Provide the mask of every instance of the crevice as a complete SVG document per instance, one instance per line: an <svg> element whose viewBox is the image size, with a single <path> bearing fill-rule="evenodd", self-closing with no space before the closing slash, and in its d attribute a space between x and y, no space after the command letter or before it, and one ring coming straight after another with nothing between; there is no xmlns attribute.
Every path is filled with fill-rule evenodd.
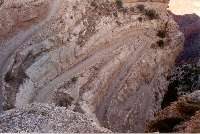
<svg viewBox="0 0 200 134"><path fill-rule="evenodd" d="M177 80L176 82L169 84L168 89L168 90L164 96L163 100L161 104L161 107L162 109L170 105L170 103L176 101L178 96L176 88L175 88L178 83Z"/></svg>

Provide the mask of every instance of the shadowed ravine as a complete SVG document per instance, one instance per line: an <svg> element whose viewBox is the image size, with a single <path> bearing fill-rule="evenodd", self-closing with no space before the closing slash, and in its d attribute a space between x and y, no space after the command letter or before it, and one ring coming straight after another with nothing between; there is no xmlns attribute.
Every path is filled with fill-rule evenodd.
<svg viewBox="0 0 200 134"><path fill-rule="evenodd" d="M200 54L200 17L199 17L195 14L189 14L181 16L179 15L174 15L174 18L179 25L181 29L185 36L185 41L183 50L177 58L176 60L176 64L174 68L174 74L172 72L172 76L174 75L178 75L177 76L183 72L181 71L188 71L199 70ZM180 82L183 83L185 78L184 79L177 81L172 80L173 82L169 84L168 88L168 92L165 95L164 99L162 103L162 108L166 107L167 106L172 102L176 101L178 97L179 97L178 92L174 87L175 85L175 87L180 84L181 86ZM191 80L191 84L190 82L186 82L189 84L187 86L193 85L197 86L199 85L198 80ZM193 77L196 79L198 79L198 72L195 74L189 75L189 73L187 73L188 81L189 79L189 77ZM184 70L184 66L188 66L188 69L185 68ZM179 78L175 76L175 78L175 80ZM183 68L183 69L179 69L178 71L178 68ZM187 88L188 90L190 89L188 88ZM192 67L189 66L191 65ZM173 78L174 80L174 77L171 78ZM190 92L189 90L188 93Z"/></svg>
<svg viewBox="0 0 200 134"><path fill-rule="evenodd" d="M199 62L200 56L200 33L196 33L192 35L188 38L187 39L185 42L184 49L183 51L177 59L177 64L185 63L186 62L190 62L188 63L193 62Z"/></svg>
<svg viewBox="0 0 200 134"><path fill-rule="evenodd" d="M180 26L181 29L185 35L185 42L183 50L177 58L176 63L172 72L170 76L168 76L169 83L168 90L165 94L164 98L162 102L162 109L158 112L153 120L149 122L147 128L147 132L168 132L166 133L173 132L177 132L181 133L190 132L199 132L199 126L198 126L200 119L200 98L199 100L200 92L200 52L200 18L194 14L190 14L182 16L175 16L175 19Z"/></svg>

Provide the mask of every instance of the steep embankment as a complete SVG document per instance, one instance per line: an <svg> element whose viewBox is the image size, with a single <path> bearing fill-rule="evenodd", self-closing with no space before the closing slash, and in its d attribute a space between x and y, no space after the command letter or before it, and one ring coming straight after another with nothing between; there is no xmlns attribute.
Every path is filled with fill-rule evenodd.
<svg viewBox="0 0 200 134"><path fill-rule="evenodd" d="M200 17L198 15L194 14L188 14L184 15L173 15L173 16L175 20L179 25L181 29L185 35L186 39L190 38L191 36L200 32Z"/></svg>
<svg viewBox="0 0 200 134"><path fill-rule="evenodd" d="M200 17L195 14L194 14L183 15L185 16L174 15L175 22L176 21L179 25L180 27L182 32L184 33L186 39L184 47L184 50L178 58L177 61L177 63L192 62L198 62L200 55L199 51L200 49L200 42L199 38L200 34Z"/></svg>
<svg viewBox="0 0 200 134"><path fill-rule="evenodd" d="M175 19L180 26L181 30L184 32L186 39L183 52L178 56L177 63L173 70L171 77L169 77L170 82L169 84L167 93L165 95L162 105L163 110L162 110L157 114L155 119L149 123L147 131L152 132L156 131L163 132L188 132L190 133L195 132L199 132L199 113L200 109L199 104L199 92L200 84L199 80L200 76L200 66L199 62L200 56L199 52L200 44L200 17L194 14L179 16L174 15Z"/></svg>
<svg viewBox="0 0 200 134"><path fill-rule="evenodd" d="M1 69L3 81L3 106L4 110L15 108L17 109L33 103L42 103L46 104L50 103L60 107L65 107L70 110L84 114L99 126L103 126L115 132L143 132L145 128L146 122L154 117L154 113L160 110L162 100L168 86L167 76L174 64L177 56L181 51L184 40L183 36L172 17L167 11L167 1L160 0L150 1L145 1L125 0L124 7L120 3L104 0L101 1L97 0L62 0L54 1L48 1L49 5L47 12L48 15L37 23L32 22L30 26L23 28L19 27L18 33L12 32L13 36L5 41L0 43L7 48L12 47L16 49L11 51L8 49L10 54L4 57L9 58L9 62L2 62L5 68ZM11 46L18 34L22 36L17 43L17 45ZM9 132L9 128L4 127L3 130ZM3 5L0 11L6 11ZM33 0L33 3L42 1ZM27 6L28 9L33 6ZM4 115L6 119L8 115ZM24 32L19 32L24 29Z"/></svg>

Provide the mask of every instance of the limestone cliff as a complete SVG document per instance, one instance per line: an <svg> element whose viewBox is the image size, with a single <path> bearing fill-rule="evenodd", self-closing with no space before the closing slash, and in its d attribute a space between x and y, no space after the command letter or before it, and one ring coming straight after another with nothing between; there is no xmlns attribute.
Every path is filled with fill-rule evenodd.
<svg viewBox="0 0 200 134"><path fill-rule="evenodd" d="M0 13L10 11L10 14L0 23L6 25L11 19L12 23L1 36L0 64L2 65L1 74L3 98L2 103L4 110L16 108L20 110L22 107L36 103L51 104L60 107L65 107L69 110L84 114L99 126L107 128L114 132L144 132L147 121L154 117L154 113L160 110L163 97L167 89L167 77L175 62L175 59L182 49L184 38L172 16L167 11L167 4L168 0L142 0L136 1L124 0L123 5L119 2L104 0L33 0L25 1L17 0L16 3L8 2L3 4L0 8ZM17 16L18 12L24 17L15 19L11 16ZM14 4L15 12L11 12ZM7 112L3 116L11 116ZM4 131L12 132L9 128ZM28 10L24 14L20 11Z"/></svg>

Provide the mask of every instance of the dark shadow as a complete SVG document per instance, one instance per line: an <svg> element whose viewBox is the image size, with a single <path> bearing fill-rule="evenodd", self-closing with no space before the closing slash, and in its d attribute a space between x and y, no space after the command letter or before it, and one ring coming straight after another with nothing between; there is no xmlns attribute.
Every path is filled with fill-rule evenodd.
<svg viewBox="0 0 200 134"><path fill-rule="evenodd" d="M176 125L180 124L183 120L182 118L166 118L168 119L159 120L161 121L152 122L149 127L150 132L155 132L168 133L173 132L173 128L174 129Z"/></svg>

